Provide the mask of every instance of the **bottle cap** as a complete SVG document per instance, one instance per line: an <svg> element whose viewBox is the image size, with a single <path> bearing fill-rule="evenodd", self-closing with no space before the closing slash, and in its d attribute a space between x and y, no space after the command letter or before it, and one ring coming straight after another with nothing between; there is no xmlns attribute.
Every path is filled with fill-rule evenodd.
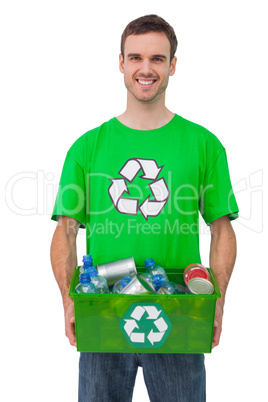
<svg viewBox="0 0 268 402"><path fill-rule="evenodd" d="M84 255L83 258L83 260L82 260L84 264L89 265L87 264L91 265L93 261L93 258L92 257L89 253L88 255Z"/></svg>
<svg viewBox="0 0 268 402"><path fill-rule="evenodd" d="M84 272L80 274L79 279L80 283L86 283L91 281L90 276L88 272Z"/></svg>
<svg viewBox="0 0 268 402"><path fill-rule="evenodd" d="M153 258L147 258L146 260L145 258L144 264L145 262L145 267L149 267L155 264L155 260L154 262Z"/></svg>
<svg viewBox="0 0 268 402"><path fill-rule="evenodd" d="M154 282L156 285L161 286L165 281L164 277L162 276L164 275L158 274L156 275L154 275L153 278Z"/></svg>
<svg viewBox="0 0 268 402"><path fill-rule="evenodd" d="M133 279L129 276L124 276L121 280L121 285L124 287Z"/></svg>
<svg viewBox="0 0 268 402"><path fill-rule="evenodd" d="M98 272L95 267L95 266L92 265L88 270L88 272L90 276L91 277L95 276L99 273Z"/></svg>

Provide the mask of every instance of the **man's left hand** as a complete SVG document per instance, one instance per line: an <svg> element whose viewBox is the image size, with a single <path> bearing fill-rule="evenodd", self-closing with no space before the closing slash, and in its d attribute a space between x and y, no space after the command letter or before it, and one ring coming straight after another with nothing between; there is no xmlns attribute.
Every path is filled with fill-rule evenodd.
<svg viewBox="0 0 268 402"><path fill-rule="evenodd" d="M212 349L216 346L218 346L220 341L220 338L222 330L222 326L223 310L223 306L219 299L218 301L217 299L216 306L215 316L214 325L214 333L213 338Z"/></svg>

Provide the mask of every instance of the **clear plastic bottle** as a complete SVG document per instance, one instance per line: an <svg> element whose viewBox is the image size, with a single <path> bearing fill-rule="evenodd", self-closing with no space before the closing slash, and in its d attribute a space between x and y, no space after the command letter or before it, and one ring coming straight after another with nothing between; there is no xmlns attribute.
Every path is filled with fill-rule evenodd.
<svg viewBox="0 0 268 402"><path fill-rule="evenodd" d="M155 284L159 286L158 292L160 293L169 294L176 294L185 293L179 290L175 283L174 283L170 281L165 281L163 276L161 275L154 275L153 279L155 283Z"/></svg>
<svg viewBox="0 0 268 402"><path fill-rule="evenodd" d="M80 283L76 286L76 289L75 289L77 293L97 293L96 287L94 285L91 281L90 276L87 272L82 272L84 273L80 274L79 279Z"/></svg>
<svg viewBox="0 0 268 402"><path fill-rule="evenodd" d="M124 276L123 278L115 283L112 290L112 293L120 293L123 289L132 279L130 276Z"/></svg>
<svg viewBox="0 0 268 402"><path fill-rule="evenodd" d="M158 275L159 274L163 276L166 282L167 281L169 280L164 269L160 266L155 264L155 262L152 258L148 258L143 262L145 262L145 266L147 269L146 273L150 273L154 275Z"/></svg>
<svg viewBox="0 0 268 402"><path fill-rule="evenodd" d="M96 287L97 293L110 293L109 290L109 288L106 279L102 276L98 275L98 272L94 266L92 266L88 268L87 271L89 273L91 281L94 285Z"/></svg>
<svg viewBox="0 0 268 402"><path fill-rule="evenodd" d="M140 275L141 276L149 283L149 285L155 289L155 291L158 291L161 285L159 285L155 282L154 277L156 277L151 273L146 272ZM160 274L156 275L157 276L162 277L164 282L164 277L161 275Z"/></svg>
<svg viewBox="0 0 268 402"><path fill-rule="evenodd" d="M88 255L84 255L82 261L83 261L83 265L80 268L80 273L82 273L86 271L93 266L93 259L91 255L89 253Z"/></svg>

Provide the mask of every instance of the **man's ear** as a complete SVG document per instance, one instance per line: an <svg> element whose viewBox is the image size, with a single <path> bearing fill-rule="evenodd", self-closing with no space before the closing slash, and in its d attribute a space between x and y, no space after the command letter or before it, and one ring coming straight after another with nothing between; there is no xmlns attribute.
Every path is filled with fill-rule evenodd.
<svg viewBox="0 0 268 402"><path fill-rule="evenodd" d="M122 54L120 52L119 57L119 68L120 72L124 74L124 62Z"/></svg>
<svg viewBox="0 0 268 402"><path fill-rule="evenodd" d="M177 57L174 56L171 62L169 76L175 75L174 74L176 69Z"/></svg>

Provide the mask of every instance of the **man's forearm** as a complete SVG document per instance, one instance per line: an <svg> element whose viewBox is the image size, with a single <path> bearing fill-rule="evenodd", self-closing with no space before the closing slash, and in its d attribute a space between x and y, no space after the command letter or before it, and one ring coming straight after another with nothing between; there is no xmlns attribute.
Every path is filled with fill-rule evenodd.
<svg viewBox="0 0 268 402"><path fill-rule="evenodd" d="M236 256L236 238L231 224L228 217L221 218L221 223L219 226L219 222L212 224L211 231L211 236L210 261L210 265L215 275L221 291L222 296L219 302L223 307L225 300L225 296L228 284L234 267Z"/></svg>
<svg viewBox="0 0 268 402"><path fill-rule="evenodd" d="M64 309L70 304L71 300L69 296L69 288L73 271L77 263L76 240L76 234L74 230L70 233L66 233L66 227L63 225L56 228L52 241L51 246L51 261L53 272L61 292L63 301Z"/></svg>

